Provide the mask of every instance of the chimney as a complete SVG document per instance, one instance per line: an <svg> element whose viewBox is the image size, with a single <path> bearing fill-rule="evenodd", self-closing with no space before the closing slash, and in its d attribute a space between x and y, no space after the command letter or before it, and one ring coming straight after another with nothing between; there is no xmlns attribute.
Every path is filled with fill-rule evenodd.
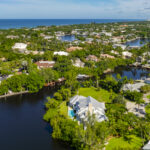
<svg viewBox="0 0 150 150"><path fill-rule="evenodd" d="M89 103L88 108L88 109L90 113L91 116L92 114L92 106L93 108L92 103Z"/></svg>

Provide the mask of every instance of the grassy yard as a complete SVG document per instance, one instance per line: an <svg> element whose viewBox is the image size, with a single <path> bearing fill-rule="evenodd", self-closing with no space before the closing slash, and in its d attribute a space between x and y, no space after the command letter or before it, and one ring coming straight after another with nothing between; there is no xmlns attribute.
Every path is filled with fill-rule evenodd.
<svg viewBox="0 0 150 150"><path fill-rule="evenodd" d="M147 98L150 99L150 95L148 95Z"/></svg>
<svg viewBox="0 0 150 150"><path fill-rule="evenodd" d="M124 137L118 138L113 138L108 142L110 143L106 146L106 150L121 150L119 149L124 150L139 150L142 146L142 140L139 138L133 135L131 135L130 134L129 139L128 141L123 138Z"/></svg>
<svg viewBox="0 0 150 150"><path fill-rule="evenodd" d="M111 94L111 93L103 89L100 89L98 92L96 88L92 87L90 88L80 88L79 91L79 95L85 96L86 97L90 96L101 102L110 102L109 96L110 98ZM113 94L112 92L113 98L115 96L114 92Z"/></svg>

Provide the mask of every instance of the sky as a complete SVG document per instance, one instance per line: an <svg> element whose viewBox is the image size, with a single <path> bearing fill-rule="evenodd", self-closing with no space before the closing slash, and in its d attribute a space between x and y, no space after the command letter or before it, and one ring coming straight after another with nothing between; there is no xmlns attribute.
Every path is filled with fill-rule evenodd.
<svg viewBox="0 0 150 150"><path fill-rule="evenodd" d="M150 0L0 0L0 19L150 19Z"/></svg>

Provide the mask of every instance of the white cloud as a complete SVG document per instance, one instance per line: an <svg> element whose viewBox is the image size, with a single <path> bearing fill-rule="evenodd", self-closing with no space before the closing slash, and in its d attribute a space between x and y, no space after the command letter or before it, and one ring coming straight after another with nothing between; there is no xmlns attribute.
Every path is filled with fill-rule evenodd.
<svg viewBox="0 0 150 150"><path fill-rule="evenodd" d="M83 2L83 1L77 3L72 0L69 1L67 0L18 0L6 0L6 1L2 3L0 1L0 18L108 18L110 19L127 18L131 19L136 18L142 19L143 18L150 18L149 12L150 12L150 0L112 0L115 2L105 2L108 0L99 0L99 2L95 2L97 5L86 2L88 1Z"/></svg>

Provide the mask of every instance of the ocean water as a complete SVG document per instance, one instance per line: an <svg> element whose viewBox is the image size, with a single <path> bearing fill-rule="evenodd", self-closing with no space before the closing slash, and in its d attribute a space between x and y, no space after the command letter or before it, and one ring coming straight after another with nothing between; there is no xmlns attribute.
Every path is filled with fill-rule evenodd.
<svg viewBox="0 0 150 150"><path fill-rule="evenodd" d="M25 28L23 27L30 28L40 26L45 26L58 25L56 26L60 25L64 25L81 24L88 24L93 22L98 23L106 23L123 22L137 21L141 21L143 20L129 19L0 19L0 29L4 29L17 28Z"/></svg>

